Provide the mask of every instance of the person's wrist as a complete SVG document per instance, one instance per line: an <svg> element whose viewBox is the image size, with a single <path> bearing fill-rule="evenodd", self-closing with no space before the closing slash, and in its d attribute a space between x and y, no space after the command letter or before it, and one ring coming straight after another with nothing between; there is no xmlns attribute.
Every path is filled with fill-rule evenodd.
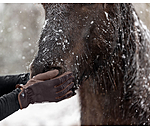
<svg viewBox="0 0 150 130"><path fill-rule="evenodd" d="M18 84L14 87L17 88L18 88L22 90L23 86L23 84Z"/></svg>
<svg viewBox="0 0 150 130"><path fill-rule="evenodd" d="M22 109L28 107L30 103L31 104L32 103L33 105L34 102L32 98L33 93L31 89L25 88L21 88L20 87L21 91L18 96L19 106L20 104L20 109Z"/></svg>

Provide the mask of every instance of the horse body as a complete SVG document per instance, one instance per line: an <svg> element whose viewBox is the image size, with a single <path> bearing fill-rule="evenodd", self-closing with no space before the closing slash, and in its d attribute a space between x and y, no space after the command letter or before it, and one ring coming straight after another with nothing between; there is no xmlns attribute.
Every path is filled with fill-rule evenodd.
<svg viewBox="0 0 150 130"><path fill-rule="evenodd" d="M39 51L31 66L31 77L39 73L45 72L49 70L56 69L60 69L60 74L66 71L72 71L76 80L75 85L80 87L81 117L81 125L149 125L149 109L150 95L149 78L150 74L149 51L150 47L149 44L149 33L136 14L135 10L131 4L43 4L45 11L45 21L39 42Z"/></svg>

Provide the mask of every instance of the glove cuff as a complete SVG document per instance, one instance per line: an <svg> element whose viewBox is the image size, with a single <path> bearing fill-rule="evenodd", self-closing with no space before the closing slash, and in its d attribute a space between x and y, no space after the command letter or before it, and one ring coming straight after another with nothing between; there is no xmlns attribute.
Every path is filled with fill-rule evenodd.
<svg viewBox="0 0 150 130"><path fill-rule="evenodd" d="M33 92L31 92L33 91L26 88L22 88L24 87L20 86L21 91L18 95L18 99L20 107L20 109L22 109L28 107L30 103L31 104L32 103L33 104L34 103L32 99Z"/></svg>

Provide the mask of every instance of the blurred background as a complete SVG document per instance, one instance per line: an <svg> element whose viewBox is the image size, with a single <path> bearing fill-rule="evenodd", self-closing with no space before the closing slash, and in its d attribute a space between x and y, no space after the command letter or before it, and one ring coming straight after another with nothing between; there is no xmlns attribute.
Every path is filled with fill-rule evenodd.
<svg viewBox="0 0 150 130"><path fill-rule="evenodd" d="M35 55L38 49L37 41L38 41L44 21L44 10L41 4L6 4L0 3L0 75L17 74L29 72L29 66ZM69 100L66 100L59 103L45 103L41 104L31 105L26 109L18 111L0 122L0 126L15 125L80 125L80 115L79 111L80 109L77 95ZM144 23L150 31L150 4L143 3L137 4L134 3L135 8L139 16Z"/></svg>
<svg viewBox="0 0 150 130"><path fill-rule="evenodd" d="M37 43L42 27L44 20L44 10L40 4L0 4L0 75L19 73L26 72L29 70L29 65L32 60L34 55L37 50Z"/></svg>

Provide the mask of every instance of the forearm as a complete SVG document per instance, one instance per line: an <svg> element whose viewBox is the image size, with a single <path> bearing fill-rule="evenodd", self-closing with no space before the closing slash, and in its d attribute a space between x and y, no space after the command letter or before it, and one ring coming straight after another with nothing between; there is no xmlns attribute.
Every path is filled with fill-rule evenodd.
<svg viewBox="0 0 150 130"><path fill-rule="evenodd" d="M12 114L13 113L20 109L19 103L18 100L18 94L19 94L21 90L18 88L16 89L10 93L8 94L6 94L0 97L0 121L5 118Z"/></svg>
<svg viewBox="0 0 150 130"><path fill-rule="evenodd" d="M29 79L29 75L31 74L27 73L26 74L14 75L0 76L0 96L4 95L5 94L9 93L15 89L16 84L26 84Z"/></svg>

